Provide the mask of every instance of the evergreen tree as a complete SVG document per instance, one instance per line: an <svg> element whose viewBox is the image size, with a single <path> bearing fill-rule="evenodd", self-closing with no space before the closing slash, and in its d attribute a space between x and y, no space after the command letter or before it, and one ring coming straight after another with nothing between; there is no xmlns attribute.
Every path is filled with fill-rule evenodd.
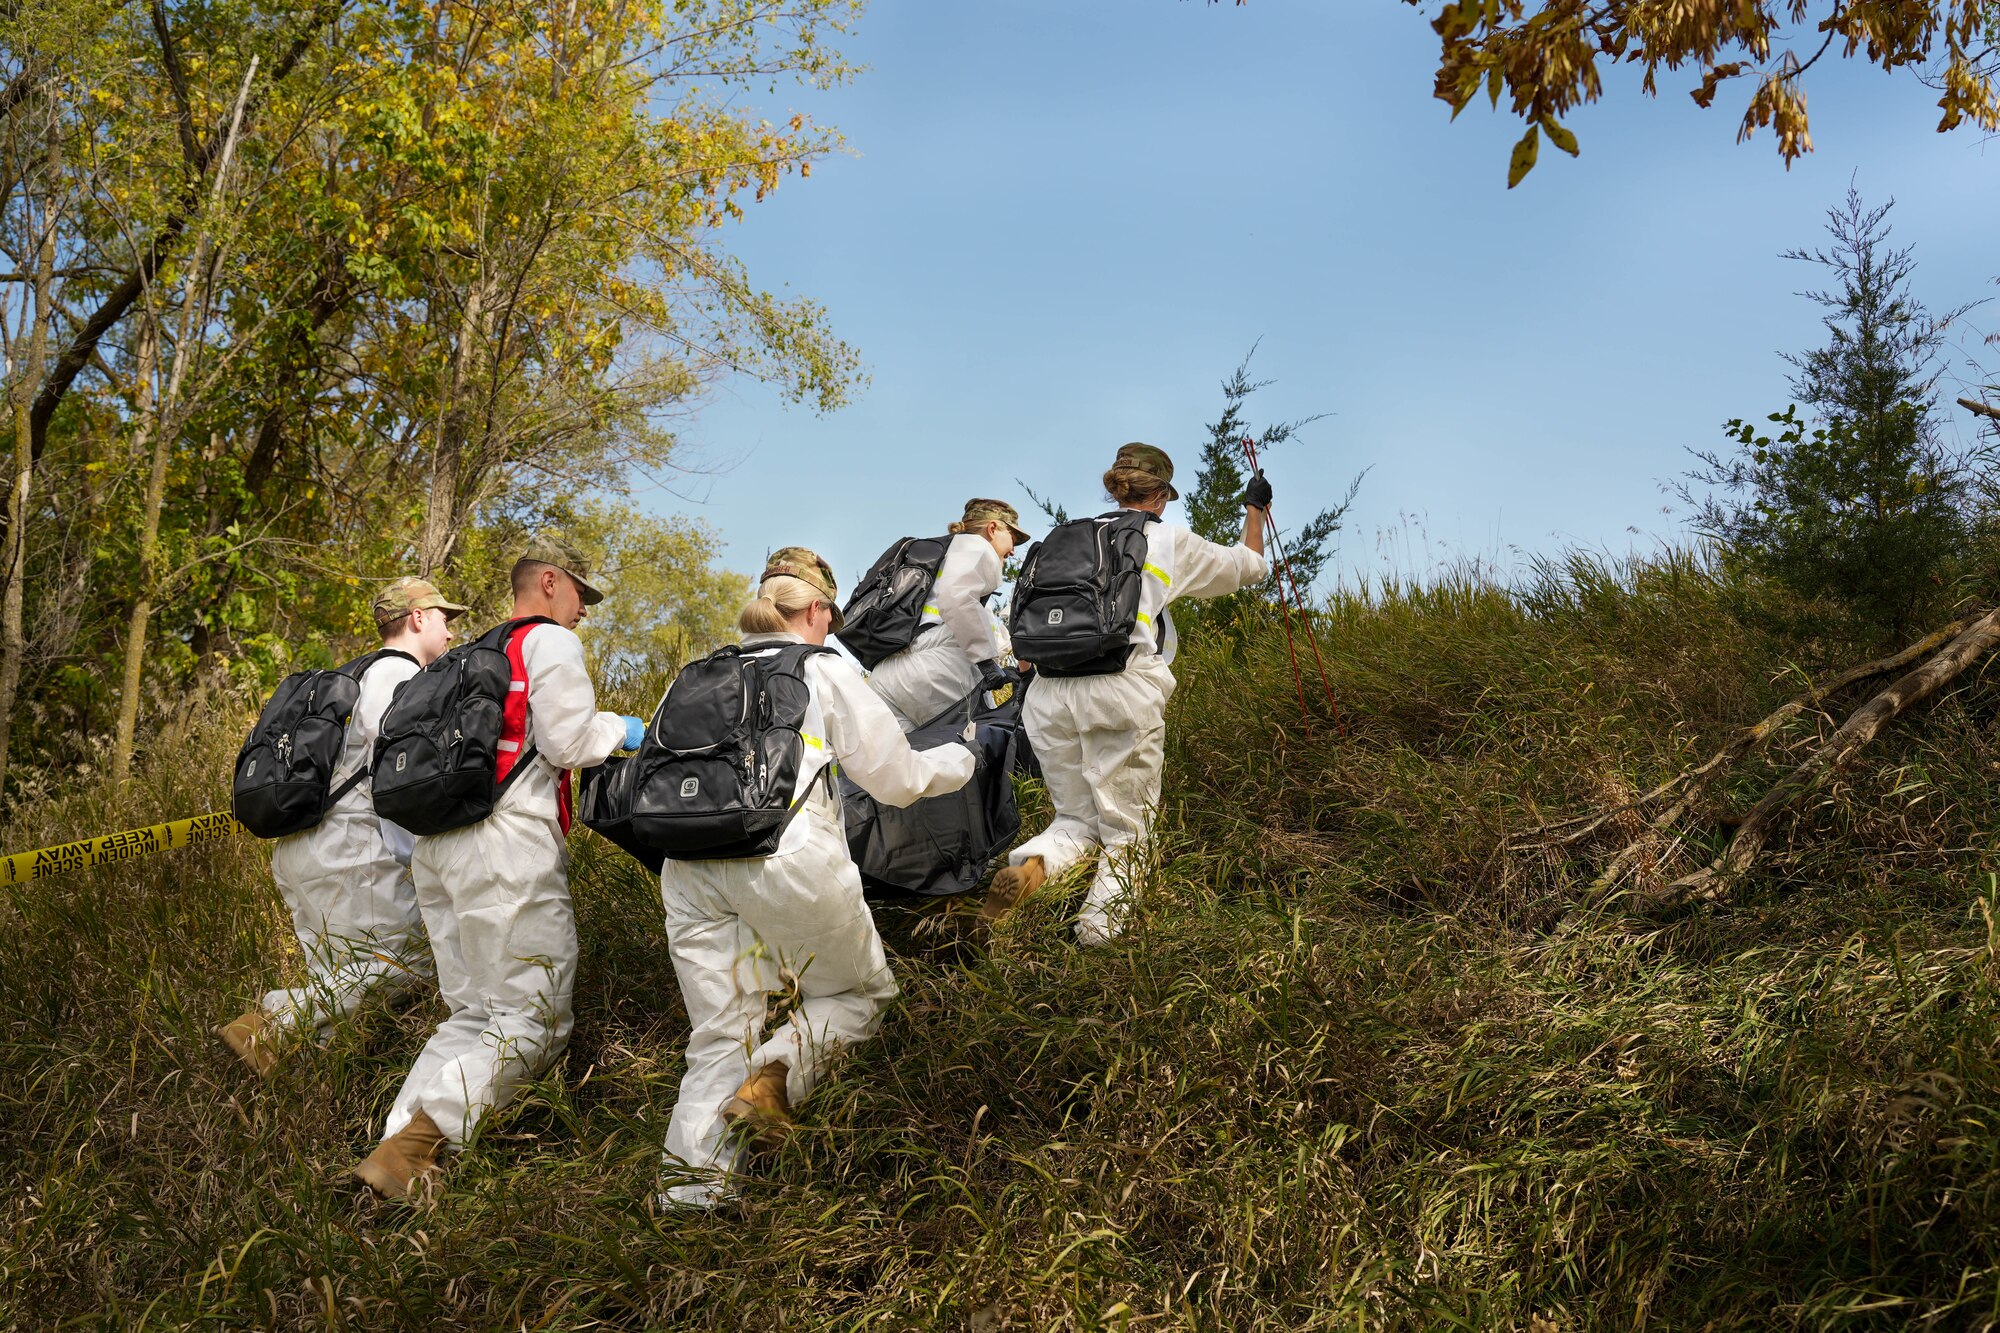
<svg viewBox="0 0 2000 1333"><path fill-rule="evenodd" d="M1830 248L1785 255L1824 268L1833 278L1828 289L1804 294L1825 309L1826 344L1787 359L1796 369L1790 387L1814 419L1802 418L1796 405L1768 416L1772 432L1737 418L1725 428L1738 447L1729 457L1702 451L1688 481L1711 489L1697 504L1694 526L1750 568L1807 596L1832 598L1869 626L1903 634L1941 596L1947 568L1963 547L1967 533L1965 468L1939 439L1933 401L1944 330L1965 308L1934 317L1911 295L1912 251L1891 246L1887 217L1894 203L1869 208L1851 187L1843 204L1828 211Z"/></svg>
<svg viewBox="0 0 2000 1333"><path fill-rule="evenodd" d="M1267 460L1273 449L1292 441L1299 430L1322 418L1318 415L1295 421L1275 423L1255 433L1247 423L1244 405L1253 394L1271 382L1250 380L1248 372L1255 347L1222 385L1224 408L1218 420L1208 426L1208 437L1202 446L1194 484L1184 496L1190 528L1199 536L1218 543L1233 544L1240 538L1243 520L1243 493L1249 476L1242 440L1254 435L1260 462ZM1300 527L1282 532L1284 552L1300 593L1310 598L1312 587L1333 556L1332 543L1361 484L1358 476L1338 506L1321 511ZM1264 590L1267 597L1278 596L1275 559L1273 577Z"/></svg>

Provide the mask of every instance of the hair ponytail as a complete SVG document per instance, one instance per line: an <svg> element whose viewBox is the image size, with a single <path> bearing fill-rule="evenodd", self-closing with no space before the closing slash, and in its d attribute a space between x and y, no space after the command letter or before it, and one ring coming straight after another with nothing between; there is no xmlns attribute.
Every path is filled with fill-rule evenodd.
<svg viewBox="0 0 2000 1333"><path fill-rule="evenodd" d="M760 594L742 608L738 618L738 629L745 634L755 634L781 632L788 627L773 597Z"/></svg>
<svg viewBox="0 0 2000 1333"><path fill-rule="evenodd" d="M757 594L739 613L738 629L745 634L779 633L793 630L791 620L809 609L815 602L826 600L822 592L796 576L779 574L762 581Z"/></svg>
<svg viewBox="0 0 2000 1333"><path fill-rule="evenodd" d="M1171 485L1150 471L1127 465L1115 465L1102 476L1103 489L1115 503L1126 506L1142 506L1167 497L1171 489Z"/></svg>

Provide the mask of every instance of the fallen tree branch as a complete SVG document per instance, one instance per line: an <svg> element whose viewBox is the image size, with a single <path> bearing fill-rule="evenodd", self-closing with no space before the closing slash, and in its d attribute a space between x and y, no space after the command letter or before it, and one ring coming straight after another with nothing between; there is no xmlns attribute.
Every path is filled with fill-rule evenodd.
<svg viewBox="0 0 2000 1333"><path fill-rule="evenodd" d="M1697 901L1713 901L1724 896L1761 853L1780 815L1800 798L1822 787L1892 720L1924 701L2000 645L2000 608L1986 613L1956 636L1946 648L1859 706L1818 750L1775 785L1749 811L1725 850L1712 864L1641 898L1645 906L1654 911L1672 911Z"/></svg>
<svg viewBox="0 0 2000 1333"><path fill-rule="evenodd" d="M1643 809L1684 787L1690 788L1666 815L1652 823L1650 832L1656 832L1687 811L1695 791L1719 772L1765 742L1794 717L1860 681L1894 672L1932 653L1990 613L1982 610L1964 615L1892 655L1854 666L1779 707L1760 721L1741 730L1703 764L1681 772L1634 800L1529 830L1510 842L1509 849L1516 852L1569 845L1588 837L1617 815ZM1543 836L1562 830L1571 830L1554 839ZM1622 855L1613 865L1619 868L1626 858Z"/></svg>

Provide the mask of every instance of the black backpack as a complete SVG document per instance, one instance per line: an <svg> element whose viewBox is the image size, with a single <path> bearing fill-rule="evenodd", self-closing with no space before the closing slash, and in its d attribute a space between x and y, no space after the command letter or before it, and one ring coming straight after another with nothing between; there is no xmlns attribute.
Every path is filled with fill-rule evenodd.
<svg viewBox="0 0 2000 1333"><path fill-rule="evenodd" d="M580 771L575 811L580 822L637 860L655 875L660 873L666 858L664 853L644 842L633 828L634 780L640 772L637 755L613 754L600 763Z"/></svg>
<svg viewBox="0 0 2000 1333"><path fill-rule="evenodd" d="M389 655L415 660L397 649L380 649L335 669L298 671L282 680L263 710L238 754L232 788L232 812L251 834L261 838L277 838L315 828L327 813L370 772L365 762L335 788L332 777L344 750L347 729L367 668Z"/></svg>
<svg viewBox="0 0 2000 1333"><path fill-rule="evenodd" d="M863 577L843 610L843 626L838 635L840 642L870 671L891 655L908 647L917 635L923 614L952 539L947 536L938 538L904 538L884 553Z"/></svg>
<svg viewBox="0 0 2000 1333"><path fill-rule="evenodd" d="M1052 678L1120 673L1126 665L1137 620L1147 547L1146 524L1158 521L1157 515L1134 510L1124 510L1058 525L1028 551L1015 592L1009 627L1016 656Z"/></svg>
<svg viewBox="0 0 2000 1333"><path fill-rule="evenodd" d="M400 685L383 717L374 755L373 802L377 813L416 835L429 837L488 818L507 788L529 767L536 751L533 745L518 753L505 782L497 779L504 717L513 676L507 649L512 634L530 625L556 622L537 616L504 622L473 641L452 649Z"/></svg>
<svg viewBox="0 0 2000 1333"><path fill-rule="evenodd" d="M603 825L623 823L614 841L634 841L676 860L740 859L772 855L806 798L793 796L805 749L802 728L811 693L803 675L806 658L836 650L808 644L785 644L774 649L731 645L684 667L663 698L637 754L621 770L618 796L630 804L619 810L615 799L595 802L584 818L587 825L613 836ZM832 791L833 763L821 770Z"/></svg>

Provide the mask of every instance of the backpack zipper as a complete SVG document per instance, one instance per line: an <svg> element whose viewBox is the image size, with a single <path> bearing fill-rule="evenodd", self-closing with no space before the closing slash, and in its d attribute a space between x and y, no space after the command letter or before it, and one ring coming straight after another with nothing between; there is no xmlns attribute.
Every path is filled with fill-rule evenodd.
<svg viewBox="0 0 2000 1333"><path fill-rule="evenodd" d="M1105 576L1108 565L1108 554L1105 535L1111 525L1107 523L1099 523L1095 532L1097 552L1097 572L1099 577L1092 581L1097 585L1098 597L1098 623L1101 630L1108 629L1112 607L1111 603L1115 594L1109 585L1111 581Z"/></svg>

